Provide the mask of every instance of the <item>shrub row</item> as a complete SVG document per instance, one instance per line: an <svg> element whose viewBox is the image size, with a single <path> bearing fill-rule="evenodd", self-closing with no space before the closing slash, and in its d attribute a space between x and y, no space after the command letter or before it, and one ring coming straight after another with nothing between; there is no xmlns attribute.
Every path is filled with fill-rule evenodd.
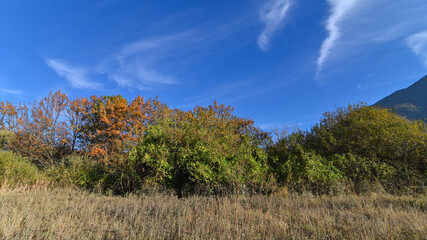
<svg viewBox="0 0 427 240"><path fill-rule="evenodd" d="M94 97L87 99L69 100L63 93L58 92L49 96L31 108L14 106L9 103L0 103L0 146L4 149L0 156L0 179L3 184L7 181L9 185L32 184L43 178L61 185L72 185L88 189L112 192L118 194L141 191L148 187L172 189L180 195L184 193L196 193L213 194L259 192L268 193L282 187L300 191L310 191L317 194L328 194L348 191L357 192L385 190L392 192L424 192L427 178L427 125L420 121L410 121L392 113L388 110L357 104L325 113L323 119L308 131L298 130L274 137L256 127L253 121L235 116L231 107L216 104L206 107L197 107L189 111L171 109L156 100L145 101L140 96L129 102L120 96Z"/></svg>
<svg viewBox="0 0 427 240"><path fill-rule="evenodd" d="M400 192L409 190L418 192L425 191L427 176L427 128L425 123L421 121L411 121L392 113L388 110L357 104L325 113L323 118L309 132L298 131L281 137L267 148L269 155L269 165L280 183L285 184L297 185L302 182L304 186L318 192L331 191L337 184L356 192L361 192L380 187L386 191Z"/></svg>

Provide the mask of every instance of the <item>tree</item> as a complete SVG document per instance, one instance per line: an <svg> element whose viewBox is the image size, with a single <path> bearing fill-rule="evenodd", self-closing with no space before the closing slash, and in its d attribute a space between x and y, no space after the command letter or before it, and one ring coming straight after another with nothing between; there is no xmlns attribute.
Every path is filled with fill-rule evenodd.
<svg viewBox="0 0 427 240"><path fill-rule="evenodd" d="M73 104L72 111L73 121L77 124L73 124L78 130L76 129L85 149L87 149L89 155L107 161L114 161L114 164L119 164L126 159L130 151L143 136L145 129L154 121L161 111L168 108L166 105L160 103L157 99L151 100L145 102L143 98L139 96L131 102L119 95L117 96L102 96L100 97L92 96L89 100L83 99Z"/></svg>
<svg viewBox="0 0 427 240"><path fill-rule="evenodd" d="M20 108L21 115L18 121L18 127L15 127L16 137L14 144L13 143L15 151L36 161L41 165L45 167L51 166L65 155L70 152L69 141L68 137L69 135L65 119L69 101L67 96L59 91L54 93L50 92L48 96L38 102L34 102L34 103L29 111L25 106Z"/></svg>
<svg viewBox="0 0 427 240"><path fill-rule="evenodd" d="M10 102L6 101L7 102L0 102L0 129L4 130L13 131L17 130L20 126L18 125L22 125L22 118L25 114L24 112L28 110L26 106L24 104L14 105Z"/></svg>
<svg viewBox="0 0 427 240"><path fill-rule="evenodd" d="M258 139L260 130L253 126L253 121L237 117L232 114L233 108L219 105L215 102L213 106L205 107L196 107L191 111L174 110L170 113L169 117L158 122L148 128L142 141L132 153L130 161L131 167L144 182L161 184L175 189L180 195L182 191L191 191L198 187L203 187L210 190L233 186L248 187L252 185L259 187L266 183L266 155L259 145L262 139Z"/></svg>
<svg viewBox="0 0 427 240"><path fill-rule="evenodd" d="M312 149L317 153L323 156L329 157L335 154L343 155L349 153L360 157L366 160L372 161L374 165L382 166L386 164L388 169L395 170L395 180L403 183L415 182L415 184L425 184L427 177L425 169L427 169L427 125L421 121L411 121L392 113L386 109L371 107L361 104L356 105L350 105L346 108L339 108L335 111L325 113L323 118L320 123L313 127L310 133L307 135L305 147ZM380 178L380 173L372 173L379 178Z"/></svg>
<svg viewBox="0 0 427 240"><path fill-rule="evenodd" d="M71 100L69 106L67 110L67 118L68 116L67 127L68 127L70 136L69 137L71 145L71 152L80 151L83 147L84 143L82 140L82 131L84 126L84 122L85 114L90 111L90 106L89 102L87 98L76 98L78 99Z"/></svg>

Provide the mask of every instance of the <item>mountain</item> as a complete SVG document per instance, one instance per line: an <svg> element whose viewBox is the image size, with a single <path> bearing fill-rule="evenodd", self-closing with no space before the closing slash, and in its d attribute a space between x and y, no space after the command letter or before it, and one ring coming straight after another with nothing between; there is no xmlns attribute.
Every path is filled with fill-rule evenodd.
<svg viewBox="0 0 427 240"><path fill-rule="evenodd" d="M411 120L420 119L427 123L427 75L407 88L399 90L386 97L374 104L374 106L385 107L392 109L395 112Z"/></svg>

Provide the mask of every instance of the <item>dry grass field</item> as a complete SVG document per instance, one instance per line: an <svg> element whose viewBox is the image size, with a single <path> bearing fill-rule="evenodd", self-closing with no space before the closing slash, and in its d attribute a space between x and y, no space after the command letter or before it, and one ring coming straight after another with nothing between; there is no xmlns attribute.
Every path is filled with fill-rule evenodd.
<svg viewBox="0 0 427 240"><path fill-rule="evenodd" d="M128 197L108 196L67 189L41 190L14 190L2 189L0 193L0 239L427 239L427 200L425 196L395 196L383 194L336 196L289 195L285 198L280 196L224 197L192 197L179 199L175 196L160 193Z"/></svg>

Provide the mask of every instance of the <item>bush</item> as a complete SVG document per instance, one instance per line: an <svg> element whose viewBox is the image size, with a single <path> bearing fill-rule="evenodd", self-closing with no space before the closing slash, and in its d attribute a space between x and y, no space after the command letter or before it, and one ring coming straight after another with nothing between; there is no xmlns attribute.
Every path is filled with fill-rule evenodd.
<svg viewBox="0 0 427 240"><path fill-rule="evenodd" d="M316 154L312 151L306 150L300 145L295 145L289 154L286 159L277 159L274 163L274 167L269 170L275 174L278 184L286 187L290 187L294 190L301 192L307 190L317 194L321 194L330 193L338 187L343 176L342 172L334 166L333 161Z"/></svg>
<svg viewBox="0 0 427 240"><path fill-rule="evenodd" d="M2 130L0 130L0 150L3 149L7 148L8 144L12 141L15 135L12 131Z"/></svg>
<svg viewBox="0 0 427 240"><path fill-rule="evenodd" d="M376 160L364 158L359 156L350 153L342 155L334 154L330 159L334 166L340 170L345 178L347 184L350 184L350 189L354 192L360 193L365 192L369 190L373 187L378 184L387 184L393 177L396 171L393 167L383 162Z"/></svg>
<svg viewBox="0 0 427 240"><path fill-rule="evenodd" d="M25 158L11 152L0 152L0 185L7 185L8 187L29 186L33 185L39 181L45 180L44 176L40 173L38 169L33 165Z"/></svg>
<svg viewBox="0 0 427 240"><path fill-rule="evenodd" d="M102 164L97 161L84 156L76 155L71 155L64 158L59 164L52 167L46 170L46 175L58 184L64 186L68 186L72 185L91 190L97 189L101 190L103 186L102 185L105 178L105 174L106 172L103 167Z"/></svg>
<svg viewBox="0 0 427 240"><path fill-rule="evenodd" d="M339 108L332 112L327 112L317 125L307 132L297 131L280 137L266 148L268 155L268 162L270 170L277 178L279 184L293 184L309 186L316 186L312 183L321 183L325 186L324 182L334 182L338 179L334 174L341 174L350 189L357 192L367 191L374 186L380 185L389 191L398 192L409 188L419 192L424 190L427 179L427 125L420 121L411 121L392 113L388 110L359 104L350 105L346 108ZM325 189L317 189L322 193Z"/></svg>
<svg viewBox="0 0 427 240"><path fill-rule="evenodd" d="M393 179L388 177L388 182L381 181L388 186L393 187L415 184L415 185L422 186L426 184L427 176L427 163L426 159L427 153L427 125L421 121L410 121L385 109L360 105L351 105L347 108L338 108L336 111L324 114L324 118L313 128L306 138L305 147L312 149L317 153L323 156L328 157L338 154L341 155L350 153L356 157L355 161L361 161L363 165L366 163L376 170L375 174L371 171L369 171L379 179L382 173L377 170L381 166L385 169L393 169ZM370 178L368 175L363 177L365 180Z"/></svg>
<svg viewBox="0 0 427 240"><path fill-rule="evenodd" d="M143 140L132 153L130 159L131 167L145 183L158 184L175 189L179 194L183 191L193 191L200 187L208 191L214 191L230 187L237 188L244 188L253 187L259 190L266 181L266 155L259 145L263 140L261 132L253 126L253 121L238 118L231 114L232 109L216 104L207 108L199 107L190 112L175 111L167 118L148 128Z"/></svg>

